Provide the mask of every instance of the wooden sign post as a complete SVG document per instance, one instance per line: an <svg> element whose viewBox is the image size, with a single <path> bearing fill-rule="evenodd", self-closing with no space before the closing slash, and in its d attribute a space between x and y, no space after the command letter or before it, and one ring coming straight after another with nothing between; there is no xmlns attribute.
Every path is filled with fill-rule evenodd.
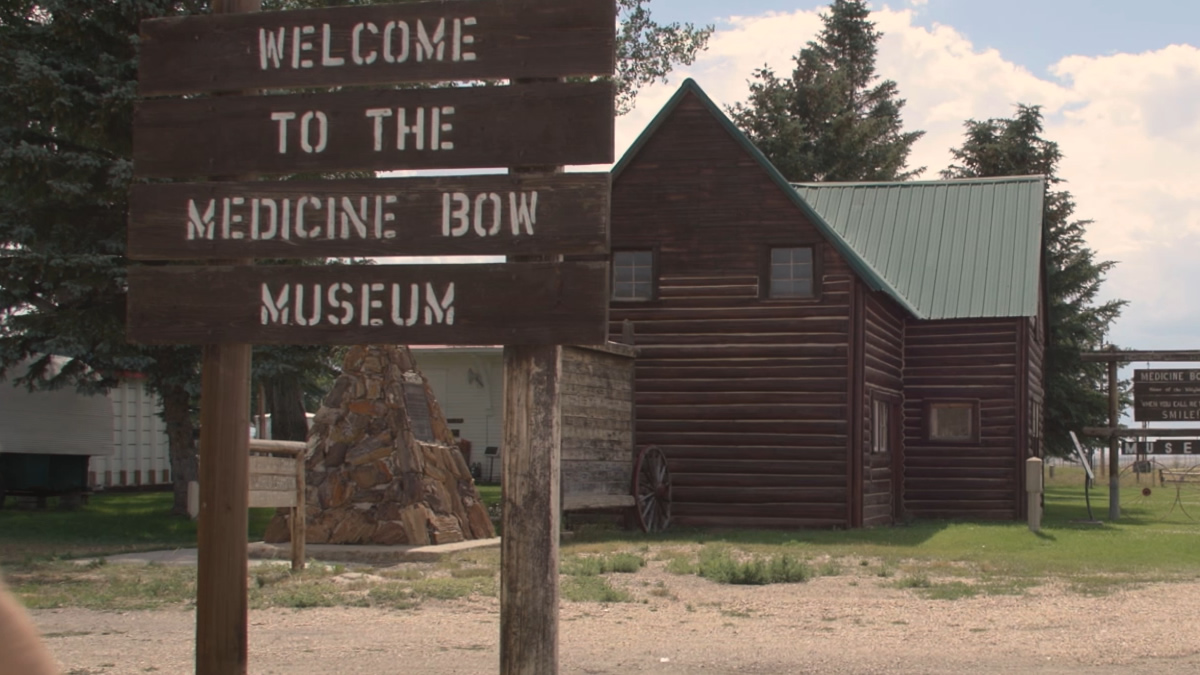
<svg viewBox="0 0 1200 675"><path fill-rule="evenodd" d="M137 343L204 343L196 667L198 674L247 672L247 531L250 344L498 344L506 345L505 515L501 673L557 672L558 388L562 343L598 344L607 340L607 261L562 261L562 254L607 255L610 183L607 174L569 174L543 170L494 176L267 182L237 176L380 170L555 166L613 161L613 87L608 82L567 82L565 78L612 75L615 57L615 3L610 0L452 0L262 13L257 0L214 0L212 16L173 17L142 22L139 93L146 96L219 92L221 96L147 99L137 105L134 118L134 176L218 181L144 184L132 190L128 252L131 260L213 260L204 266L142 266L129 269L128 336ZM249 265L255 257L304 257L504 255L525 260L498 265ZM242 95L228 91L486 80L512 80L510 86L356 89L325 93Z"/></svg>
<svg viewBox="0 0 1200 675"><path fill-rule="evenodd" d="M1109 441L1109 476L1110 492L1109 519L1115 522L1120 516L1119 448L1121 437L1151 435L1147 429L1119 429L1119 394L1117 372L1119 364L1139 361L1156 362L1200 362L1200 351L1188 350L1144 351L1111 349L1081 353L1081 360L1085 362L1102 362L1108 365L1109 426L1101 428L1089 427L1082 430L1085 435L1107 437ZM1135 420L1186 421L1200 419L1194 411L1200 403L1200 369L1180 370L1135 370ZM1200 428L1153 430L1152 435L1172 437L1200 435Z"/></svg>

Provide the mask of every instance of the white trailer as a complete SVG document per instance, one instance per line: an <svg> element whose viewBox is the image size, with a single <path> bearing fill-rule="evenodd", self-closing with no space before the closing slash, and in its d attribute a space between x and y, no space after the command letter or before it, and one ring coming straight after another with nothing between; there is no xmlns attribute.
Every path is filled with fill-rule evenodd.
<svg viewBox="0 0 1200 675"><path fill-rule="evenodd" d="M84 396L71 389L47 391L30 391L3 380L0 384L0 507L5 494L35 495L40 499L50 495L84 493L87 488L87 463L91 456L111 456L115 451L112 435L112 406L107 396Z"/></svg>

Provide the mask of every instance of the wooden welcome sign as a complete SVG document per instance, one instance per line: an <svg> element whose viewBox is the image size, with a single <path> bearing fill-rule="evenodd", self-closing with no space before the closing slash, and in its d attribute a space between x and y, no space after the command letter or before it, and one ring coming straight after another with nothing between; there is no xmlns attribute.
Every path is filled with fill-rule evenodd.
<svg viewBox="0 0 1200 675"><path fill-rule="evenodd" d="M613 91L610 84L536 81L580 76L611 76L615 64L615 0L457 0L261 13L258 0L213 0L214 15L149 20L141 24L140 95L191 94L187 99L145 99L135 108L133 173L140 177L188 179L221 177L224 182L139 185L132 193L128 250L133 259L179 260L226 257L231 264L138 266L129 270L127 329L131 340L149 343L204 343L197 590L196 673L247 673L247 524L250 343L506 344L506 391L546 405L505 405L505 418L524 412L557 420L557 347L528 346L603 342L607 335L607 262L523 262L498 265L245 265L246 259L372 256L604 254L608 244L608 178L593 176L470 176L321 181L257 181L258 175L444 168L540 167L613 161ZM557 426L531 422L506 423L507 556L502 591L501 672L557 672ZM281 89L364 86L383 88L287 94ZM405 83L442 83L426 90L391 86ZM202 95L258 89L263 95ZM513 81L504 86L483 85L480 80Z"/></svg>

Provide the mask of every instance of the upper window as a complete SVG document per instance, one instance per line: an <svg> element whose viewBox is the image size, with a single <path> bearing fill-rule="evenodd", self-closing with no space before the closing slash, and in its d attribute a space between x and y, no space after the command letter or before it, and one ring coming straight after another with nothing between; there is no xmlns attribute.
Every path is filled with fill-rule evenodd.
<svg viewBox="0 0 1200 675"><path fill-rule="evenodd" d="M632 250L628 251L614 251L612 259L612 299L617 300L648 300L653 298L654 285L653 252L649 250Z"/></svg>
<svg viewBox="0 0 1200 675"><path fill-rule="evenodd" d="M769 298L814 298L814 264L812 247L780 247L771 249L770 259Z"/></svg>
<svg viewBox="0 0 1200 675"><path fill-rule="evenodd" d="M933 441L955 441L976 442L978 438L978 404L970 401L955 401L953 402L930 402L929 407L929 439Z"/></svg>

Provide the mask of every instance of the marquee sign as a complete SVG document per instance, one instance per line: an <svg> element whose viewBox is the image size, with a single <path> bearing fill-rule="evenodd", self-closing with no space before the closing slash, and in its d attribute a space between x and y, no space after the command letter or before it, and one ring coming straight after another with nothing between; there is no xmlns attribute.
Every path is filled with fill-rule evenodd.
<svg viewBox="0 0 1200 675"><path fill-rule="evenodd" d="M1200 421L1200 369L1151 369L1134 371L1134 420L1139 421Z"/></svg>

